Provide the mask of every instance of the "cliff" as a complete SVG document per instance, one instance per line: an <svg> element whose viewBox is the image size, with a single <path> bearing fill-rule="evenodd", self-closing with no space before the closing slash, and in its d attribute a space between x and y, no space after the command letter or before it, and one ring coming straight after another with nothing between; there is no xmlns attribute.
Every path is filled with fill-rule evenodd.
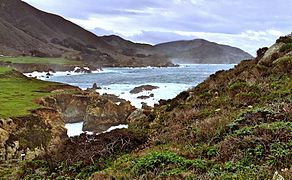
<svg viewBox="0 0 292 180"><path fill-rule="evenodd" d="M1 106L0 111L0 178L20 178L19 170L23 162L28 162L36 158L43 157L49 157L53 159L61 158L59 152L70 147L66 145L69 141L65 127L65 123L79 122L85 120L84 130L88 130L100 133L115 125L123 124L127 123L126 118L134 109L128 102L111 95L105 95L101 96L93 90L83 91L76 87L59 83L41 81L33 78L29 78L14 70L7 68L0 68L0 102ZM134 138L135 141L139 141L134 136L130 136L126 132L125 136ZM103 106L105 102L107 106Z"/></svg>

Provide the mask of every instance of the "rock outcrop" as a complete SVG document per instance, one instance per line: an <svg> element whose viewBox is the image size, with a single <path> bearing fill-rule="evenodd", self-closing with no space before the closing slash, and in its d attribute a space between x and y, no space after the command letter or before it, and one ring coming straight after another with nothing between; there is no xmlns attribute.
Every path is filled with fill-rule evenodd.
<svg viewBox="0 0 292 180"><path fill-rule="evenodd" d="M147 85L144 85L136 87L129 92L132 94L137 94L144 91L151 91L155 89L156 89L160 88L157 86Z"/></svg>
<svg viewBox="0 0 292 180"><path fill-rule="evenodd" d="M43 98L40 102L42 105L56 109L60 112L61 116L65 123L73 123L80 122L84 121L83 131L90 131L99 133L104 131L113 126L121 124L127 124L126 119L131 112L135 109L129 102L119 98L117 96L108 94L100 95L97 92L91 91L88 92L80 91L80 93L74 94L62 94Z"/></svg>
<svg viewBox="0 0 292 180"><path fill-rule="evenodd" d="M29 115L22 117L12 118L0 119L0 160L6 161L13 160L31 160L40 155L47 153L53 156L57 150L62 148L62 144L67 138L66 130L64 127L64 123L58 112L52 109L43 108L34 111Z"/></svg>
<svg viewBox="0 0 292 180"><path fill-rule="evenodd" d="M112 126L123 124L127 124L127 117L133 112L134 108L130 103L129 101L125 101L117 104L112 101L108 99L100 99L95 103L93 103L87 107L86 114L84 120L83 130L86 131L91 131L99 133L104 131L111 127Z"/></svg>

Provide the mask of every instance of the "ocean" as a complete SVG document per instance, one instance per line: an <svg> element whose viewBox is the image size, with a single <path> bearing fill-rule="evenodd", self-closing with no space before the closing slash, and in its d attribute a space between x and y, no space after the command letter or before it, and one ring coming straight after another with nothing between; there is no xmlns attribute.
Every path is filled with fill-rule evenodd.
<svg viewBox="0 0 292 180"><path fill-rule="evenodd" d="M183 64L178 67L156 68L158 67L132 68L105 68L99 71L94 71L93 73L87 74L68 72L57 72L48 78L46 77L45 73L29 73L25 75L36 77L45 80L65 83L79 87L83 89L90 88L95 82L101 89L96 91L103 94L104 93L113 94L130 101L132 105L138 108L141 108L143 102L150 106L154 106L160 99L169 99L173 98L181 92L195 86L203 81L212 74L220 70L227 70L234 67L234 64ZM136 94L131 94L130 91L134 88L141 85L151 85L160 87L151 91L146 91ZM77 124L67 124L68 134L70 136L81 134L82 123ZM137 96L148 96L153 93L155 96L147 99L138 99ZM119 126L116 128L122 127L126 127L124 126Z"/></svg>

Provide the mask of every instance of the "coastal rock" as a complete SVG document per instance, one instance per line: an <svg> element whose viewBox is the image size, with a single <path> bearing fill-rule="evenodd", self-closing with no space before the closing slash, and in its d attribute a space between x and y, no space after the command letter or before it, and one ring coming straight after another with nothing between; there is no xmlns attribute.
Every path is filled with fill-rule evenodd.
<svg viewBox="0 0 292 180"><path fill-rule="evenodd" d="M67 139L66 130L64 127L64 123L60 116L58 112L52 109L43 108L41 109L35 110L29 115L22 117L16 117L12 119L2 119L2 125L0 129L0 160L20 160L22 159L31 160L40 155L47 153L53 156L57 150L62 148L63 141Z"/></svg>
<svg viewBox="0 0 292 180"><path fill-rule="evenodd" d="M98 87L96 83L94 83L92 87L92 89L98 90L96 89L102 89L99 85Z"/></svg>
<svg viewBox="0 0 292 180"><path fill-rule="evenodd" d="M89 68L83 67L79 67L75 69L74 72L77 73L91 73L91 70Z"/></svg>
<svg viewBox="0 0 292 180"><path fill-rule="evenodd" d="M101 99L95 103L92 104L87 107L85 118L84 117L83 131L92 131L98 133L100 133L106 130L112 126L123 124L126 124L126 120L129 115L133 112L134 108L128 101L123 102L119 103L119 105L112 101L108 99Z"/></svg>
<svg viewBox="0 0 292 180"><path fill-rule="evenodd" d="M143 96L138 96L137 99L149 99L150 97L151 96L147 96L141 95Z"/></svg>
<svg viewBox="0 0 292 180"><path fill-rule="evenodd" d="M59 111L64 122L67 123L72 123L81 122L85 116L86 108L87 107L89 103L91 98L94 98L99 96L96 94L86 94L82 95L82 94L77 95L71 94L59 94L61 95L57 95L43 98L41 102L39 104L43 105L44 106L53 108Z"/></svg>
<svg viewBox="0 0 292 180"><path fill-rule="evenodd" d="M137 109L129 115L127 119L127 121L130 125L130 123L136 123L134 122L138 121L142 119L145 119L147 116L144 114L142 109Z"/></svg>
<svg viewBox="0 0 292 180"><path fill-rule="evenodd" d="M97 85L95 82L91 88L88 88L85 90L95 92L96 90L101 89L103 89L101 87L97 86Z"/></svg>
<svg viewBox="0 0 292 180"><path fill-rule="evenodd" d="M151 91L155 89L156 89L160 88L157 86L147 85L144 85L136 87L129 92L132 94L137 94L144 91Z"/></svg>

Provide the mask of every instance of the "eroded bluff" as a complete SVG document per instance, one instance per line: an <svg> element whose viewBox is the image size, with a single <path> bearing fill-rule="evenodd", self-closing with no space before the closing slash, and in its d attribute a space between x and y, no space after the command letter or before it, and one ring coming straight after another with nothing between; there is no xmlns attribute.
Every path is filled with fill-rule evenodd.
<svg viewBox="0 0 292 180"><path fill-rule="evenodd" d="M44 107L33 111L28 116L0 119L0 160L33 159L46 153L52 156L58 151L64 148L63 143L68 139L67 132L65 128L65 123L71 123L84 121L83 130L100 133L115 125L123 124L127 124L127 118L135 109L129 102L118 98L115 96L106 94L102 96L95 92L89 92L78 90L73 93L62 92L52 96L44 97L35 102Z"/></svg>
<svg viewBox="0 0 292 180"><path fill-rule="evenodd" d="M83 128L84 131L90 131L100 133L106 130L112 126L123 124L127 124L127 118L135 109L129 102L112 95L105 94L101 95L95 92L84 91L78 94L62 94L54 96L46 97L41 99L40 103L44 106L53 108L60 112L60 114L65 123L73 123L80 122L84 121Z"/></svg>

